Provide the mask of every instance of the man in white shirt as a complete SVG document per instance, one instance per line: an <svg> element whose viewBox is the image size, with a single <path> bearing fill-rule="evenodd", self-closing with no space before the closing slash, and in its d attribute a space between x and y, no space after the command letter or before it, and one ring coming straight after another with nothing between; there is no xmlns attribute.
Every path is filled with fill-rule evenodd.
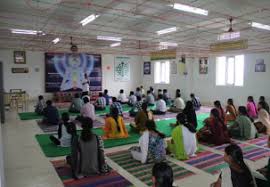
<svg viewBox="0 0 270 187"><path fill-rule="evenodd" d="M154 106L155 104L155 100L154 96L151 92L150 90L148 91L147 92L146 102L148 103L148 106Z"/></svg>
<svg viewBox="0 0 270 187"><path fill-rule="evenodd" d="M171 112L178 113L183 111L185 107L185 103L183 99L182 100L181 95L182 94L178 93L176 94L176 98L175 98L173 106L168 110Z"/></svg>
<svg viewBox="0 0 270 187"><path fill-rule="evenodd" d="M121 88L120 93L118 97L118 101L122 104L126 104L128 101L128 100L125 94L123 88L122 90Z"/></svg>
<svg viewBox="0 0 270 187"><path fill-rule="evenodd" d="M161 93L158 97L158 100L156 104L156 110L151 111L154 113L152 114L158 115L162 115L166 114L167 109L166 104L167 103L163 100L163 96Z"/></svg>
<svg viewBox="0 0 270 187"><path fill-rule="evenodd" d="M83 100L84 101L84 105L82 107L80 113L82 118L83 117L88 117L92 119L94 121L96 118L95 113L95 109L94 105L89 102L89 98L88 97L84 97Z"/></svg>
<svg viewBox="0 0 270 187"><path fill-rule="evenodd" d="M90 82L89 82L87 74L83 75L85 76L83 81L82 82L82 96L87 95L89 94L90 86Z"/></svg>
<svg viewBox="0 0 270 187"><path fill-rule="evenodd" d="M128 104L130 106L134 106L135 105L137 101L137 97L135 96L133 91L131 91L130 94Z"/></svg>

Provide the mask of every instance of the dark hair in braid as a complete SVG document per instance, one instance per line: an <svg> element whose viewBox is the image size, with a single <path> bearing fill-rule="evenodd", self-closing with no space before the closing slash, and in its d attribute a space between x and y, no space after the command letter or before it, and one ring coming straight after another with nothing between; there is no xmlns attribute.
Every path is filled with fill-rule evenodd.
<svg viewBox="0 0 270 187"><path fill-rule="evenodd" d="M147 129L156 133L157 133L160 138L164 139L166 137L165 134L164 134L160 132L156 129L156 125L154 121L152 120L147 120L145 124Z"/></svg>
<svg viewBox="0 0 270 187"><path fill-rule="evenodd" d="M222 118L223 122L225 119L224 111L221 105L220 100L219 102L218 100L214 102L215 107L220 109L221 110L221 114L220 114Z"/></svg>
<svg viewBox="0 0 270 187"><path fill-rule="evenodd" d="M115 107L114 106L111 110L111 115L112 117L115 121L117 125L117 131L120 132L120 126L118 122L119 112L117 108Z"/></svg>
<svg viewBox="0 0 270 187"><path fill-rule="evenodd" d="M155 178L155 184L153 184L157 187L173 187L173 171L171 167L166 163L164 162L160 162L155 164L152 169L152 176L156 177Z"/></svg>
<svg viewBox="0 0 270 187"><path fill-rule="evenodd" d="M183 125L187 128L188 128L190 132L195 133L196 133L196 128L195 130L194 126L189 123L185 114L183 113L179 113L176 118L177 120L177 125Z"/></svg>

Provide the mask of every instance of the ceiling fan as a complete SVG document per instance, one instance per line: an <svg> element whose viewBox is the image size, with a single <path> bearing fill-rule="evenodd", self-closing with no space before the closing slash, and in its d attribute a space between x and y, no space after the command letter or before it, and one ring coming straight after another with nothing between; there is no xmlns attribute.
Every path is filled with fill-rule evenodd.
<svg viewBox="0 0 270 187"><path fill-rule="evenodd" d="M70 43L71 47L70 48L71 52L75 53L78 52L78 46L72 42L72 37L70 37Z"/></svg>

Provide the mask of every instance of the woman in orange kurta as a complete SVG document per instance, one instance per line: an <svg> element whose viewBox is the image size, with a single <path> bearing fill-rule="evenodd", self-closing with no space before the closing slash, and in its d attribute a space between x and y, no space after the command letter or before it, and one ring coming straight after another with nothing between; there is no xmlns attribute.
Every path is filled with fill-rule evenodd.
<svg viewBox="0 0 270 187"><path fill-rule="evenodd" d="M111 115L105 119L105 125L103 129L104 130L104 134L103 138L107 139L111 139L126 138L128 137L128 132L127 130L122 116L119 116L118 109L116 108L112 108Z"/></svg>
<svg viewBox="0 0 270 187"><path fill-rule="evenodd" d="M226 121L235 121L237 116L237 111L234 105L233 100L234 99L228 99L227 103L228 105L226 107L226 113L225 111L226 115Z"/></svg>

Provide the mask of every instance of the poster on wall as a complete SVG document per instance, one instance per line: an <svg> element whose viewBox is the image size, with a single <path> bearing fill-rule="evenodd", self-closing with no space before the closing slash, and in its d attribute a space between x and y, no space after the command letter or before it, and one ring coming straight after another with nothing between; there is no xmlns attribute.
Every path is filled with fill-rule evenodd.
<svg viewBox="0 0 270 187"><path fill-rule="evenodd" d="M199 73L202 74L208 74L208 57L203 57L199 58Z"/></svg>
<svg viewBox="0 0 270 187"><path fill-rule="evenodd" d="M94 93L102 90L102 72L101 55L97 54L79 53L45 53L45 91L48 92L71 91L82 91L82 82L86 73L90 82L90 91Z"/></svg>
<svg viewBox="0 0 270 187"><path fill-rule="evenodd" d="M17 64L26 64L26 55L25 51L14 51L14 63Z"/></svg>
<svg viewBox="0 0 270 187"><path fill-rule="evenodd" d="M264 59L257 59L256 62L255 68L255 72L266 72L266 66L264 62Z"/></svg>
<svg viewBox="0 0 270 187"><path fill-rule="evenodd" d="M114 71L115 81L130 81L130 57L115 57L115 62Z"/></svg>
<svg viewBox="0 0 270 187"><path fill-rule="evenodd" d="M143 65L144 69L144 75L151 75L151 62L144 62L144 67Z"/></svg>
<svg viewBox="0 0 270 187"><path fill-rule="evenodd" d="M187 75L186 60L186 56L184 55L183 54L178 62L180 62L178 64L179 74L182 75Z"/></svg>
<svg viewBox="0 0 270 187"><path fill-rule="evenodd" d="M171 70L171 74L177 74L177 64L175 60L173 60L173 62L172 60L170 66L171 68L170 72Z"/></svg>

